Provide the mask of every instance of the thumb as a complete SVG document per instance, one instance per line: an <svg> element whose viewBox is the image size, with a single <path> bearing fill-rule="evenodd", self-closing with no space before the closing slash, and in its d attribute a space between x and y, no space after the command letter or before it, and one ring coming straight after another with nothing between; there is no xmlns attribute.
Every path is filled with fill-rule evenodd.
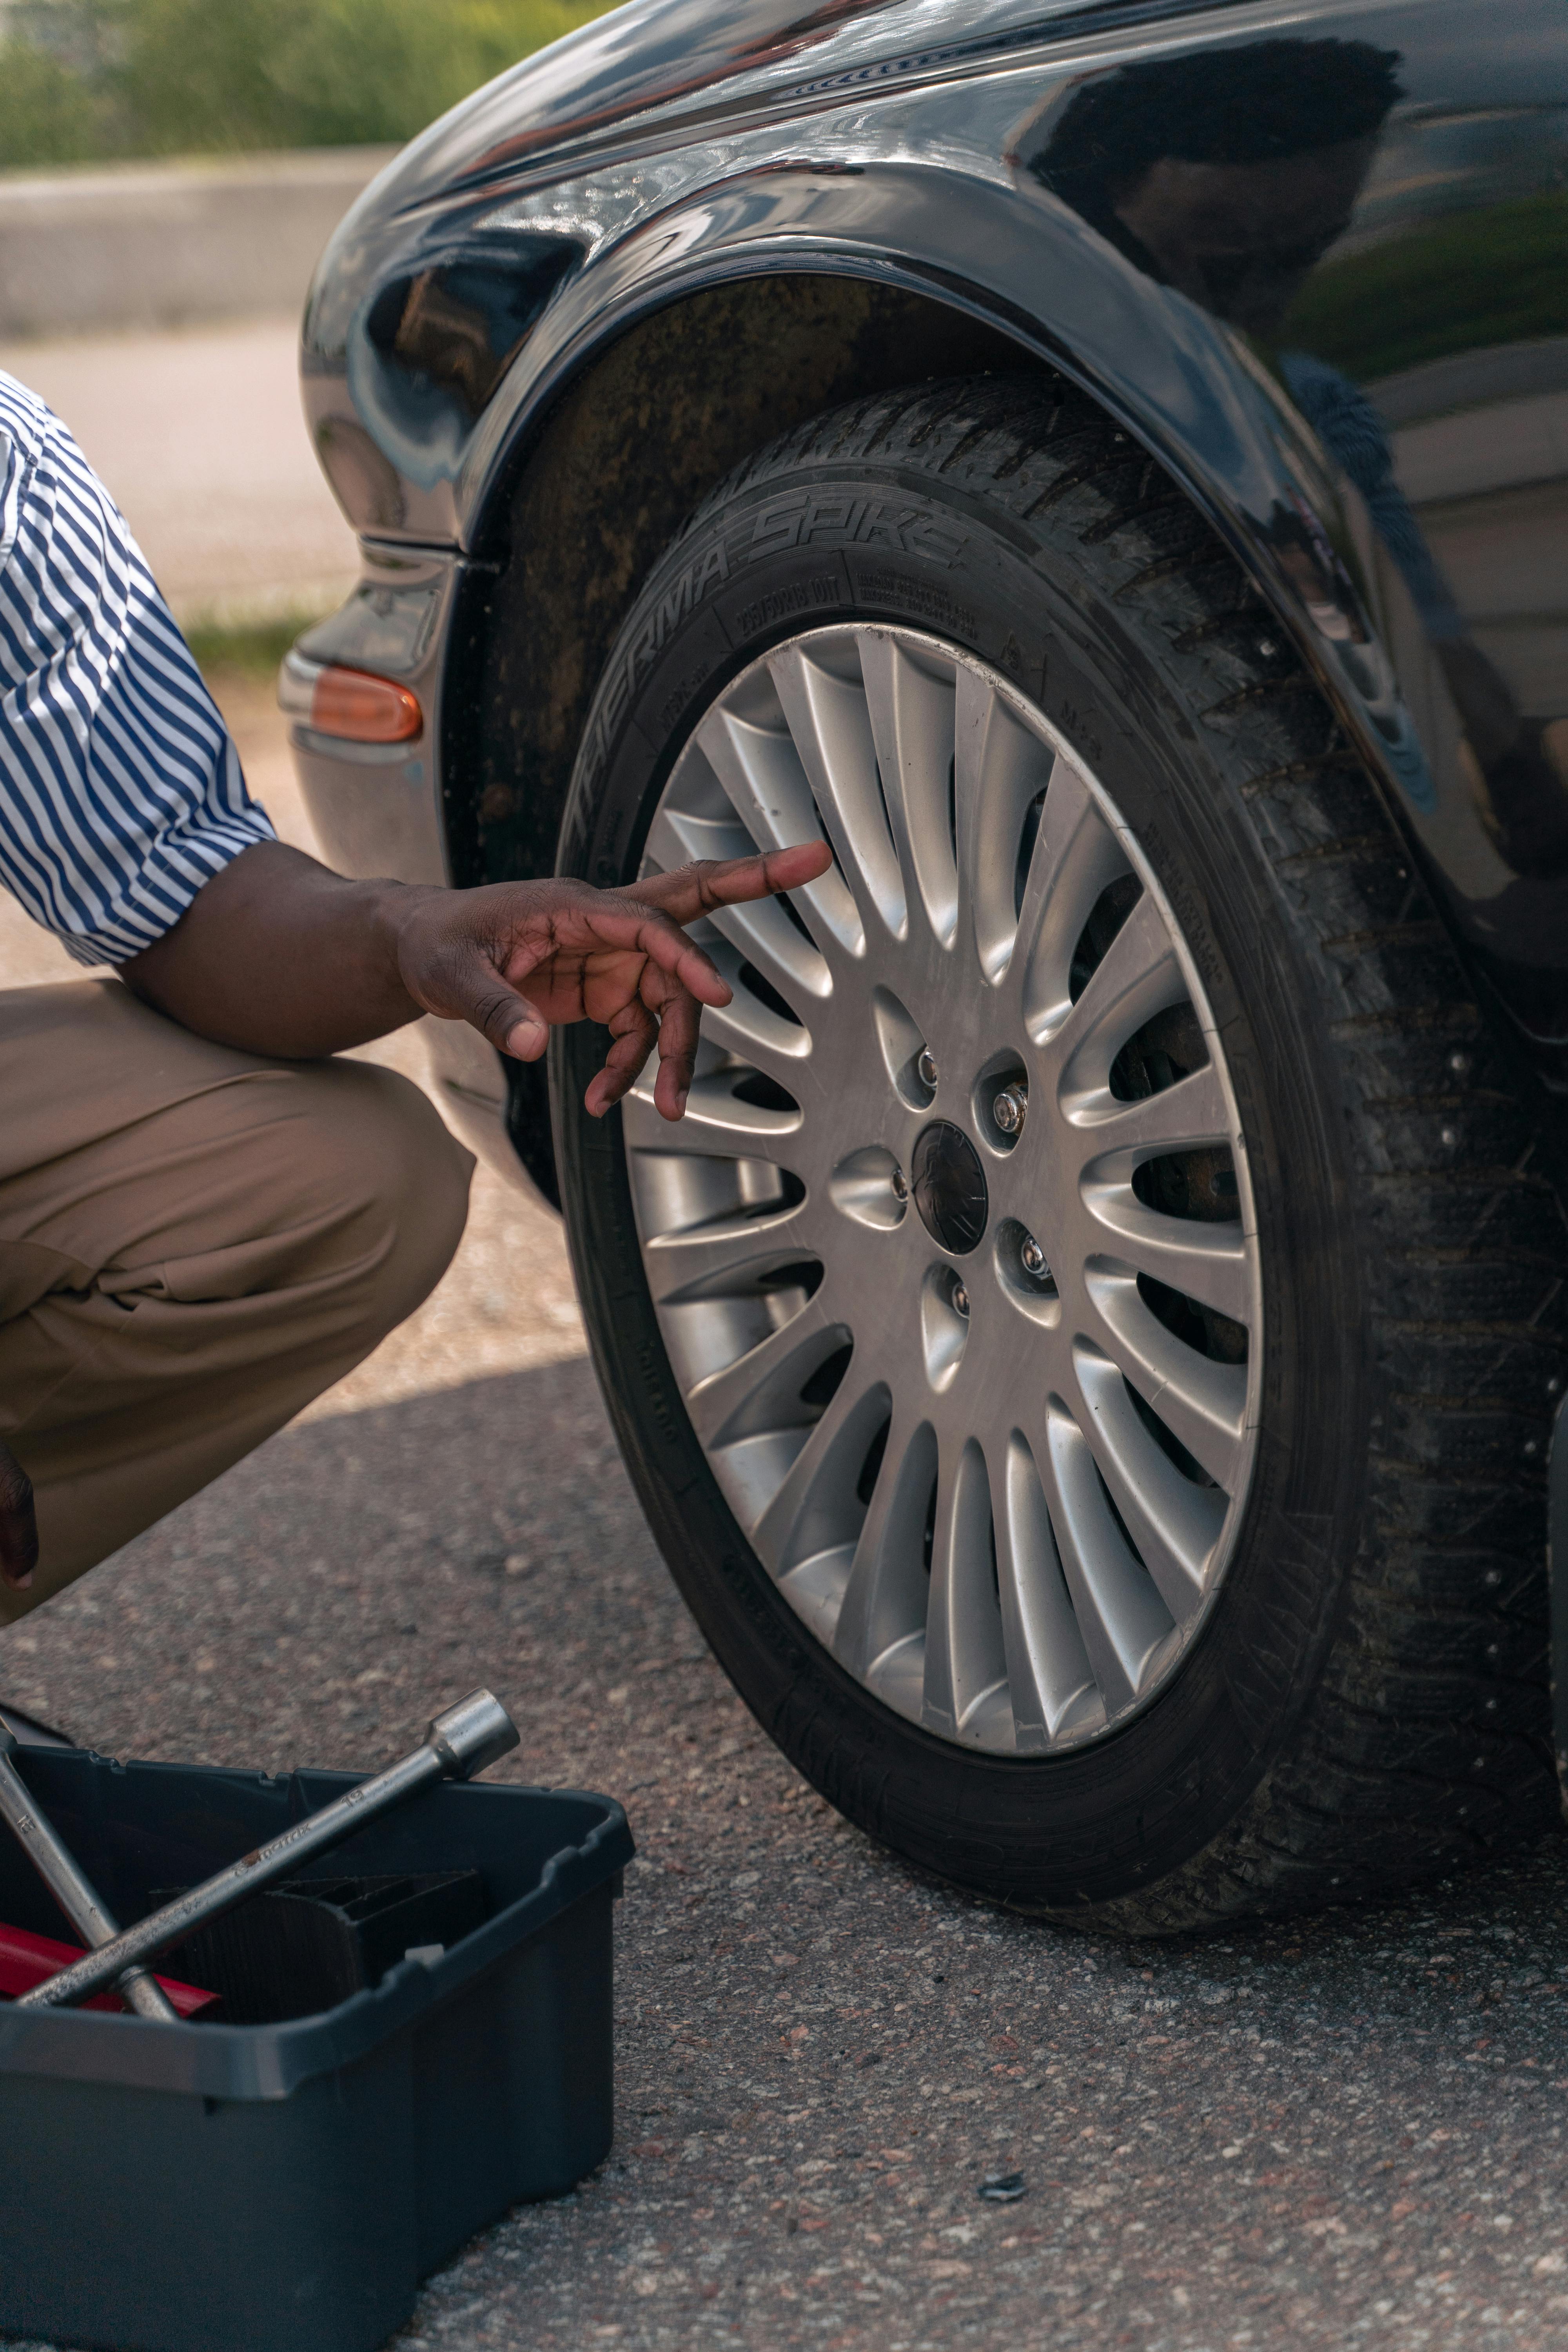
<svg viewBox="0 0 1568 2352"><path fill-rule="evenodd" d="M490 940L476 937L465 912L454 918L453 908L463 893L432 892L416 901L399 951L400 977L414 1001L438 1018L468 1020L499 1051L525 1061L536 1061L547 1049L550 1024L539 1006L511 985ZM533 968L535 958L524 964L524 973Z"/></svg>
<svg viewBox="0 0 1568 2352"><path fill-rule="evenodd" d="M452 1009L476 1027L497 1050L525 1062L536 1061L546 1052L550 1024L535 1004L510 984L489 958L480 958L464 976L468 984L457 990L458 1003Z"/></svg>
<svg viewBox="0 0 1568 2352"><path fill-rule="evenodd" d="M535 1061L545 1053L549 1041L549 1024L527 999L510 992L510 1003L505 1016L511 1024L499 1042L501 1052L526 1063Z"/></svg>

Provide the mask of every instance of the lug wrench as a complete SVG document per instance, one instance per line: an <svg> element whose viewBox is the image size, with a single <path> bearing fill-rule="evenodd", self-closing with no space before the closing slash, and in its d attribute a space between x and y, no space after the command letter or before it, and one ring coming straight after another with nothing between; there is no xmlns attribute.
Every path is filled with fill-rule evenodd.
<svg viewBox="0 0 1568 2352"><path fill-rule="evenodd" d="M0 1811L68 1920L89 1948L101 1948L119 1936L118 1925L53 1827L38 1811L13 1761L20 1745L9 1730L0 1725ZM130 2009L147 2020L178 2023L178 2012L146 1968L132 1963L109 1979Z"/></svg>
<svg viewBox="0 0 1568 2352"><path fill-rule="evenodd" d="M465 1780L517 1746L521 1735L491 1693L479 1689L433 1720L420 1747L351 1790L17 1999L15 2009L72 2005L103 1990L129 1967L151 1958L304 1863L339 1844L372 1820L447 1777Z"/></svg>

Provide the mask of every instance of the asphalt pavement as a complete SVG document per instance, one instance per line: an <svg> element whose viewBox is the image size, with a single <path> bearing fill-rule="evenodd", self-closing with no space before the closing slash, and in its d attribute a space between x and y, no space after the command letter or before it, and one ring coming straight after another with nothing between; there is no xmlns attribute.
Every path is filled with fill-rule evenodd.
<svg viewBox="0 0 1568 2352"><path fill-rule="evenodd" d="M626 1802L640 1848L618 1916L617 2137L609 2159L574 2196L513 2213L429 2284L398 2352L743 2347L750 2352L950 2352L972 2343L1167 2352L1357 2345L1438 2352L1554 2352L1568 2337L1568 1846L1375 1908L1247 1928L1213 1941L1140 1946L1068 1934L995 1913L914 1874L840 1822L776 1754L732 1696L672 1589L620 1467L591 1374L556 1221L481 1169L468 1233L450 1274L409 1325L247 1462L0 1641L0 1690L110 1753L258 1766L369 1765L403 1750L437 1706L486 1681L514 1708L524 1741L500 1776L605 1790ZM235 680L221 689L253 779L285 832L310 845L268 693ZM63 956L13 909L0 905L0 985L67 974ZM372 1050L418 1076L416 1035Z"/></svg>
<svg viewBox="0 0 1568 2352"><path fill-rule="evenodd" d="M1156 1947L1074 1936L994 1913L911 1872L837 1820L771 1748L724 1684L653 1552L580 1355L300 1423L0 1643L0 1686L110 1752L283 1769L295 1762L363 1767L403 1749L437 1704L489 1681L516 1712L523 1746L500 1776L611 1790L626 1803L640 1849L618 1916L617 2138L606 2164L573 2196L512 2213L429 2284L400 2347L833 2347L833 2352L939 2352L972 2343L1194 2352L1244 2346L1558 2347L1568 2335L1568 2228L1563 2120L1568 2103L1568 1880L1561 1850L1384 1906ZM542 1220L533 1278L552 1245ZM525 1282L507 1310L533 1312ZM1013 2202L982 2193L999 2174Z"/></svg>
<svg viewBox="0 0 1568 2352"><path fill-rule="evenodd" d="M656 1555L608 1435L553 1219L480 1171L468 1234L444 1285L383 1350L247 1462L0 1641L0 1690L110 1753L263 1767L370 1765L402 1751L438 1704L489 1681L514 1709L524 1738L499 1776L606 1790L626 1802L640 1848L618 1916L617 2137L608 2160L574 2195L510 2214L428 2284L398 2352L506 2347L943 2352L972 2344L1174 2351L1362 2345L1416 2352L1555 2352L1568 2338L1568 1848L1555 1841L1521 1861L1376 1906L1154 1946L1075 1936L994 1912L910 1871L838 1820L767 1744L711 1661ZM267 692L232 681L224 693L253 779L293 837L308 840ZM58 950L0 905L0 986L66 975ZM376 1050L418 1073L416 1040Z"/></svg>

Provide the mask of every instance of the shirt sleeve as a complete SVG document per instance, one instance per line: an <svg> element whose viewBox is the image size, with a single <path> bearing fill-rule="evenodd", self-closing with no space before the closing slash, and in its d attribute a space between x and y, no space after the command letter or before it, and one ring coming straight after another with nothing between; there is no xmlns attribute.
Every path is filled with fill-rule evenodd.
<svg viewBox="0 0 1568 2352"><path fill-rule="evenodd" d="M235 746L127 526L63 425L26 388L0 373L0 883L83 964L119 964L153 944L172 928L206 882L252 843L275 837L265 811L249 797Z"/></svg>

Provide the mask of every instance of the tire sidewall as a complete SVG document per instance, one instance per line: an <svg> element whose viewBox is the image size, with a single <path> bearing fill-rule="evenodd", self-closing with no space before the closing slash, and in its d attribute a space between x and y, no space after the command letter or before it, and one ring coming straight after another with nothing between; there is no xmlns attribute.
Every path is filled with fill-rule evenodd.
<svg viewBox="0 0 1568 2352"><path fill-rule="evenodd" d="M635 1481L679 1586L729 1675L774 1740L827 1798L868 1832L947 1877L1023 1906L1082 1916L1146 1890L1214 1843L1289 1747L1321 1667L1364 1528L1367 1433L1374 1410L1345 1121L1321 999L1246 808L1225 735L1205 727L1164 638L1101 593L1078 544L910 468L857 457L743 480L700 517L649 581L616 645L592 709L563 826L559 869L608 886L634 880L658 798L690 730L732 678L772 646L815 626L880 621L919 629L979 658L1016 683L1080 753L1129 823L1179 923L1217 1024L1246 1138L1264 1283L1264 1355L1259 1444L1245 1517L1218 1596L1175 1675L1141 1715L1100 1741L1058 1758L1010 1759L952 1746L895 1716L846 1674L805 1629L747 1544L691 1432L644 1277L617 1113L596 1124L582 1109L583 1090L603 1054L601 1032L556 1032L551 1076L564 1213L596 1366Z"/></svg>

